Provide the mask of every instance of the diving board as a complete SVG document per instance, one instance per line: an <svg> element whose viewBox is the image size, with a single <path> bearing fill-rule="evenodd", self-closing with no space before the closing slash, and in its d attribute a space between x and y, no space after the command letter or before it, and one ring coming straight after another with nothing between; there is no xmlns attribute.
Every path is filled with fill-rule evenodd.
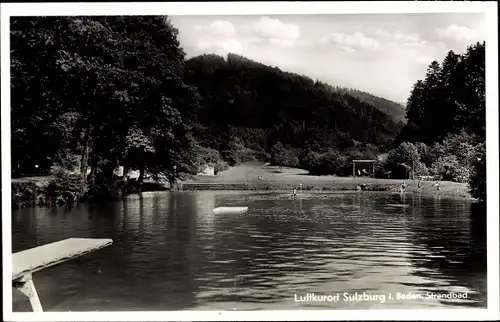
<svg viewBox="0 0 500 322"><path fill-rule="evenodd" d="M110 239L74 238L70 238L64 240L18 252L12 255L12 276L13 286L29 298L34 312L42 312L42 308L32 280L32 274L43 269L59 264L111 245L114 242Z"/></svg>
<svg viewBox="0 0 500 322"><path fill-rule="evenodd" d="M248 207L218 207L213 210L214 214L230 213L234 214L236 213L238 214L248 212Z"/></svg>

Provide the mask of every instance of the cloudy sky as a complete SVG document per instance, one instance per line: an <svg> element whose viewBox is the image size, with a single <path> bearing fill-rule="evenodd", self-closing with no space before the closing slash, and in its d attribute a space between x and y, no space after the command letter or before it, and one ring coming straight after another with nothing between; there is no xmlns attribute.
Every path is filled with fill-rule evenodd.
<svg viewBox="0 0 500 322"><path fill-rule="evenodd" d="M298 73L336 85L357 88L399 102L405 102L414 82L424 77L427 66L433 60L442 61L446 53L451 49L457 52L464 52L467 46L475 42L484 40L485 25L483 14L460 14L395 14L339 15L244 16L170 16L172 22L179 30L179 41L189 57L205 53L225 54L231 52L289 71Z"/></svg>

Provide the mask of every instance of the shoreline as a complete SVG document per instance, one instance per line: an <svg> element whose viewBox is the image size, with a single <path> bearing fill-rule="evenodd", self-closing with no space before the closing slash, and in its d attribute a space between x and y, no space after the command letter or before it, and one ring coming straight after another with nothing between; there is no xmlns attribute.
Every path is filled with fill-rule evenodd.
<svg viewBox="0 0 500 322"><path fill-rule="evenodd" d="M356 193L371 192L382 192L398 195L403 181L407 185L404 196L436 196L440 197L466 199L474 201L470 193L468 184L445 181L439 181L440 191L435 185L437 181L421 181L421 188L418 188L418 180L389 179L365 177L361 178L326 176L313 176L301 169L287 168L280 172L276 171L276 167L265 165L239 165L222 172L214 176L195 176L188 180L178 182L178 186L171 189L168 183L153 183L144 185L144 192L167 191L207 191L290 192L295 188L298 192L352 192ZM46 197L46 188L51 177L30 177L11 179L12 195L12 202L11 209L47 207L39 202ZM129 195L138 193L130 193L115 200L120 200ZM89 203L83 200L77 203Z"/></svg>
<svg viewBox="0 0 500 322"><path fill-rule="evenodd" d="M221 183L218 185L224 185L228 188L218 188L211 184L206 184L211 186L203 188L204 183L184 183L179 191L227 191L274 192L291 192L295 186L297 189L297 195L301 189L296 185L284 183L266 184L243 183L239 184L229 183ZM383 192L393 194L399 194L399 190L400 184L396 183L392 184L372 184L361 190L356 189L357 184L309 184L303 185L302 192L355 192L359 193L366 192ZM454 197L476 200L470 196L466 186L456 190L446 190L428 189L421 189L408 187L403 194L408 195L419 195L449 197ZM235 185L248 185L248 188L244 189L230 188ZM440 183L446 186L446 183ZM175 189L170 190L175 192Z"/></svg>
<svg viewBox="0 0 500 322"><path fill-rule="evenodd" d="M404 200L406 198L422 197L427 198L434 197L457 200L458 199L470 201L475 204L478 201L472 197L468 193L457 191L459 192L427 191L407 191L402 195L397 191L390 189L386 189L372 190L368 189L359 191L351 189L336 189L332 187L323 187L323 189L314 188L310 189L297 190L297 199L315 194L338 194L361 195L374 193L375 194L379 193L381 194L399 196ZM184 193L208 191L219 193L259 194L271 194L275 193L282 194L291 194L291 190L274 187L270 189L247 189L243 190L239 189L199 189L183 190L169 189L145 190L140 193L132 193L113 200L91 201L83 201L77 202L74 204L89 204L106 202L115 202L135 196L139 197L144 194L164 192L171 193ZM55 208L67 205L58 205L50 206L43 204L38 204L33 199L33 203L16 207L12 204L11 210L17 210L29 208Z"/></svg>

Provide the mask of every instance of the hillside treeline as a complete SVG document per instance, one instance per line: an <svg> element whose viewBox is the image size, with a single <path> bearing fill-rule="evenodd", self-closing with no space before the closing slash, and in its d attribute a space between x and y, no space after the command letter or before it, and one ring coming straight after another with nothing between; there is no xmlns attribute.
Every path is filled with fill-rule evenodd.
<svg viewBox="0 0 500 322"><path fill-rule="evenodd" d="M346 93L357 98L362 101L372 105L376 107L389 116L397 123L402 122L406 122L405 107L401 104L391 101L385 98L374 95L357 89L336 86L333 88L337 91Z"/></svg>
<svg viewBox="0 0 500 322"><path fill-rule="evenodd" d="M185 81L198 88L201 99L200 108L197 114L197 128L196 135L202 145L219 151L222 158L232 164L254 160L270 160L273 146L279 143L295 154L298 161L292 165L309 169L312 173L327 174L332 171L317 168L314 158L317 154L333 153L344 159L373 157L389 148L403 124L397 123L379 107L370 104L340 89L304 76L283 71L278 68L268 66L231 53L225 58L210 53L189 59L186 64L189 71ZM373 101L387 103L374 97Z"/></svg>

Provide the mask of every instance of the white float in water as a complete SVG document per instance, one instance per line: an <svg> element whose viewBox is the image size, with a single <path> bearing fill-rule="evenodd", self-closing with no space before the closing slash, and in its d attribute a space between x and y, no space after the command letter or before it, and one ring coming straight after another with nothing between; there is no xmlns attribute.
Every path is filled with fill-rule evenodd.
<svg viewBox="0 0 500 322"><path fill-rule="evenodd" d="M410 207L410 205L408 204L387 204L388 206L397 207L404 207L402 208Z"/></svg>
<svg viewBox="0 0 500 322"><path fill-rule="evenodd" d="M248 211L248 207L218 207L213 210L214 214L231 213L244 213Z"/></svg>

